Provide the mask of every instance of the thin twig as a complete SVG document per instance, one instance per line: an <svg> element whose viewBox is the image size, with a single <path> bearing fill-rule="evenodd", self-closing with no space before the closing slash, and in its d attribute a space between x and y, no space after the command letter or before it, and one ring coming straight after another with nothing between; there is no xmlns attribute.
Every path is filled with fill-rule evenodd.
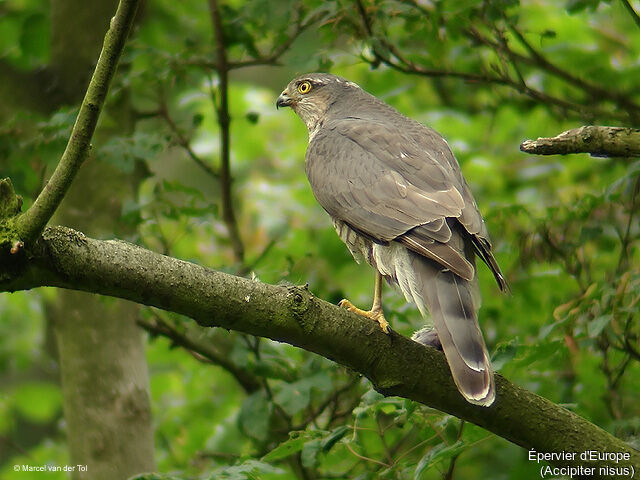
<svg viewBox="0 0 640 480"><path fill-rule="evenodd" d="M244 261L244 246L241 239L233 207L232 190L232 181L230 171L230 119L228 101L228 80L229 66L226 53L226 43L220 9L217 0L210 0L210 6L217 56L217 70L219 81L218 87L219 99L216 110L220 131L221 157L220 172L222 215L227 228L235 259L241 265Z"/></svg>
<svg viewBox="0 0 640 480"><path fill-rule="evenodd" d="M260 382L267 398L274 406L274 409L285 423L287 427L287 431L289 432L294 430L292 422L292 418L283 408L283 407L274 400L274 395L267 378L261 378ZM249 345L255 356L257 361L261 361L261 351L260 353L261 338L259 337L244 336L245 342ZM255 341L252 345L250 341L253 338Z"/></svg>
<svg viewBox="0 0 640 480"><path fill-rule="evenodd" d="M449 467L443 476L443 480L452 480L453 478L456 462L462 452L457 452L459 453L454 454L450 460ZM460 423L456 438L456 442L461 439L465 423L465 421L461 419Z"/></svg>
<svg viewBox="0 0 640 480"><path fill-rule="evenodd" d="M378 436L380 439L386 459L389 464L393 464L393 460L392 456L391 451L387 442L384 435L385 433L383 428L380 422L380 417L378 413L376 413L375 418Z"/></svg>
<svg viewBox="0 0 640 480"><path fill-rule="evenodd" d="M472 27L466 30L467 36L473 40L494 49L496 53L503 51L510 57L515 69L518 62L534 67L563 80L569 84L582 90L593 99L599 101L603 99L611 100L628 113L625 117L637 118L640 108L627 93L589 82L563 69L549 60L529 43L516 26L507 21L509 29L529 54L523 55L511 49L506 41L496 41L481 34L476 28ZM593 106L592 115L606 115L611 116L613 112L600 111ZM578 105L586 111L591 107L573 101L573 105Z"/></svg>
<svg viewBox="0 0 640 480"><path fill-rule="evenodd" d="M383 37L374 37L372 23L360 1L356 0L357 9L367 36L370 40L374 40L390 52L397 61L384 54L373 45L372 51L374 59L364 59L372 63L381 63L393 69L403 73L435 78L454 78L473 83L500 85L509 87L538 102L551 105L583 115L594 115L612 117L622 117L621 115L610 112L605 112L586 105L579 104L562 99L533 88L524 83L520 79L516 80L505 74L492 75L490 74L441 69L426 68L411 61L401 54L397 48Z"/></svg>
<svg viewBox="0 0 640 480"><path fill-rule="evenodd" d="M351 453L358 458L364 461L370 462L387 468L391 468L391 465L372 458L364 456L355 451L348 443L344 444Z"/></svg>
<svg viewBox="0 0 640 480"><path fill-rule="evenodd" d="M426 439L421 441L415 445L408 449L396 458L393 464L394 467L399 464L400 460L414 451L431 441L435 438L439 436L438 435L437 433Z"/></svg>
<svg viewBox="0 0 640 480"><path fill-rule="evenodd" d="M280 57L289 49L297 38L308 28L319 20L321 16L321 12L307 17L305 21L302 21L302 15L299 11L298 18L295 23L295 27L292 33L287 38L287 39L272 49L270 53L265 56L259 56L255 59L243 61L231 62L228 64L230 69L236 69L250 66L265 65L278 65Z"/></svg>
<svg viewBox="0 0 640 480"><path fill-rule="evenodd" d="M227 59L227 67L229 71L247 67L260 66L281 66L280 58L287 52L300 35L310 27L320 20L322 16L322 11L303 19L301 13L296 20L294 29L288 37L283 41L272 47L268 53L255 55L255 57L247 60L239 60L235 61ZM219 66L218 61L211 61L205 58L192 58L180 63L180 65L190 65L199 67L210 70L217 71Z"/></svg>
<svg viewBox="0 0 640 480"><path fill-rule="evenodd" d="M279 238L274 238L266 245L262 251L254 260L249 263L244 265L238 270L237 275L244 275L250 272L255 269L257 265L263 261L267 256L271 250L276 244Z"/></svg>
<svg viewBox="0 0 640 480"><path fill-rule="evenodd" d="M218 172L209 165L196 154L191 147L189 140L184 136L171 116L167 107L166 100L162 97L158 111L158 115L166 122L170 130L173 134L177 142L186 152L191 159L210 176L217 180L219 176Z"/></svg>
<svg viewBox="0 0 640 480"><path fill-rule="evenodd" d="M623 5L627 10L631 16L638 27L640 28L640 17L629 2L628 0L621 0L623 4Z"/></svg>
<svg viewBox="0 0 640 480"><path fill-rule="evenodd" d="M351 389L359 383L361 378L360 376L355 376L350 382L335 390L315 409L309 411L308 417L300 424L292 426L293 431L303 430L313 421L320 417L326 408L334 402L338 401L340 396ZM327 427L330 426L333 419L333 413L328 420Z"/></svg>
<svg viewBox="0 0 640 480"><path fill-rule="evenodd" d="M624 235L621 239L621 250L617 268L617 272L621 273L623 269L628 267L630 252L630 240L631 228L633 223L633 219L636 209L635 205L638 194L640 190L640 174L635 179L629 207L629 214Z"/></svg>
<svg viewBox="0 0 640 480"><path fill-rule="evenodd" d="M55 212L66 194L81 166L88 156L91 141L112 80L115 74L119 60L135 17L139 0L120 0L115 16L111 20L109 29L106 34L101 52L64 152L53 174L30 208L17 219L16 227L21 240L32 240L40 234Z"/></svg>

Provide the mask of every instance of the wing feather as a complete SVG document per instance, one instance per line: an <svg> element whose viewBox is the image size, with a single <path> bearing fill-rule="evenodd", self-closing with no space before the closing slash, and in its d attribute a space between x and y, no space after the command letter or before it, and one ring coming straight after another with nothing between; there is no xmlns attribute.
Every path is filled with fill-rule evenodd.
<svg viewBox="0 0 640 480"><path fill-rule="evenodd" d="M306 164L307 174L316 199L330 215L379 242L399 241L415 252L440 263L465 279L473 278L474 268L467 259L464 250L464 242L451 245L451 228L460 225L458 232L478 247L478 254L492 270L501 288L506 289L504 279L491 252L485 225L457 163L446 142L434 131L400 115L396 115L405 123L404 130L390 122L358 117L349 117L327 122L314 136L307 151Z"/></svg>

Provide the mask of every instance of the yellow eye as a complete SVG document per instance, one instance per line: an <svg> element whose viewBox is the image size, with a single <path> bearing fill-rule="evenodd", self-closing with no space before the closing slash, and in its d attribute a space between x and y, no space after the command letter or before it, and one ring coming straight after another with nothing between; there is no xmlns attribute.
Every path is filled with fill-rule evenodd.
<svg viewBox="0 0 640 480"><path fill-rule="evenodd" d="M305 81L298 85L298 89L299 93L304 94L308 93L312 88L311 82Z"/></svg>

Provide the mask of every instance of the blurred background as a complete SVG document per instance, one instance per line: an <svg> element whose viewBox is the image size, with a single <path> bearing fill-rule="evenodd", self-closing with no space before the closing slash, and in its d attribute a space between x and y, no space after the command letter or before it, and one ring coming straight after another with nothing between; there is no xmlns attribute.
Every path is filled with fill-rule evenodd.
<svg viewBox="0 0 640 480"><path fill-rule="evenodd" d="M639 161L583 155L540 157L519 153L519 142L587 124L637 126L640 115L640 3L629 0L499 0L275 1L143 1L94 139L93 150L54 221L101 239L119 238L212 268L274 284L306 284L319 297L334 303L345 297L368 308L374 279L370 266L356 265L312 195L303 172L307 130L290 109L275 111L276 96L295 75L315 70L343 75L411 117L436 129L449 141L486 220L498 260L512 285L512 296L500 294L488 269L479 267L483 302L479 317L496 369L510 380L572 410L640 448L639 202ZM152 470L164 473L150 478L369 479L534 478L540 466L527 460L526 451L478 427L404 399L381 397L356 373L294 347L233 332L200 328L191 320L162 311L83 293L46 289L0 295L0 479L22 479L34 474L13 471L13 465L89 465L73 478L117 479ZM28 207L50 176L63 150L117 2L7 0L0 2L0 177L10 177ZM418 311L389 287L383 292L386 315L395 330L407 336L422 325ZM46 479L67 479L66 472L51 472Z"/></svg>

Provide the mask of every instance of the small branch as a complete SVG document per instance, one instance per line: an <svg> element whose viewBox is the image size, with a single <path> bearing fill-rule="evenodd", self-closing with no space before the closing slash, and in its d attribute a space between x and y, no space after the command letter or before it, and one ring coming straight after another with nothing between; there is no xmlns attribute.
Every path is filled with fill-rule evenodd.
<svg viewBox="0 0 640 480"><path fill-rule="evenodd" d="M462 452L459 452L452 456L450 460L449 466L447 470L443 476L443 480L453 480L454 476L454 471L457 460ZM465 423L463 419L460 423L456 438L456 441L460 441L463 431Z"/></svg>
<svg viewBox="0 0 640 480"><path fill-rule="evenodd" d="M376 37L372 35L372 23L365 10L361 5L357 3L358 11L362 21L366 39L374 40L386 49L390 55L381 51L372 44L373 59L363 58L367 62L376 64L380 63L403 73L433 78L450 78L459 79L471 83L505 86L511 88L524 96L531 98L537 102L574 112L581 116L605 116L609 118L628 118L628 116L610 112L605 112L597 108L572 102L535 89L524 83L522 78L514 79L504 71L494 74L427 68L408 59L392 44L383 37ZM492 42L488 44L495 49L502 49L499 44ZM511 53L511 58L528 58L526 57L517 57L516 53ZM477 40L486 43L488 42L483 37ZM478 34L474 30L470 30L470 34Z"/></svg>
<svg viewBox="0 0 640 480"><path fill-rule="evenodd" d="M640 106L634 102L631 95L584 80L561 68L550 61L530 44L516 26L508 22L508 27L512 33L529 54L529 56L522 55L512 50L504 37L500 38L501 41L496 41L486 37L473 27L467 30L467 35L472 39L493 49L497 52L504 51L512 61L517 72L517 63L520 62L541 70L562 80L575 87L579 88L595 100L609 99L628 112L630 118L635 118ZM588 106L581 103L573 103L573 105L580 106L586 110ZM603 114L598 112L594 108L594 113Z"/></svg>
<svg viewBox="0 0 640 480"><path fill-rule="evenodd" d="M589 153L594 156L617 157L635 157L640 156L640 129L598 126L584 126L579 128L566 131L555 137L524 141L520 146L520 150L526 153L544 155L579 153Z"/></svg>
<svg viewBox="0 0 640 480"><path fill-rule="evenodd" d="M364 456L358 453L347 443L344 444L351 453L356 457L361 460L379 465L386 468L391 468L391 465L388 464L375 459Z"/></svg>
<svg viewBox="0 0 640 480"><path fill-rule="evenodd" d="M630 245L632 244L631 239L631 229L633 222L634 215L637 209L636 205L638 194L640 191L640 175L635 179L630 201L629 210L629 216L626 225L624 235L621 236L621 249L618 264L616 270L620 275L625 269L628 269L630 265L631 251Z"/></svg>
<svg viewBox="0 0 640 480"><path fill-rule="evenodd" d="M191 147L189 140L184 136L171 116L169 112L168 107L164 98L162 98L159 109L157 113L166 123L173 134L177 142L186 152L189 157L207 174L217 180L219 176L218 172L209 165L196 154Z"/></svg>
<svg viewBox="0 0 640 480"><path fill-rule="evenodd" d="M303 21L301 12L295 22L295 26L292 32L284 41L273 46L268 53L260 54L254 58L243 60L232 61L227 59L227 66L229 71L254 66L281 66L280 58L287 52L299 36L322 17L322 12L310 15ZM189 65L193 65L210 70L217 71L219 65L217 61L211 61L205 58L188 60L184 64Z"/></svg>
<svg viewBox="0 0 640 480"><path fill-rule="evenodd" d="M320 11L317 14L308 16L303 22L301 13L295 23L295 27L292 33L284 41L273 48L271 52L264 56L260 56L254 59L250 60L233 62L229 62L229 69L236 69L250 66L265 65L280 65L279 60L282 55L287 52L294 42L305 30L318 21L321 16Z"/></svg>
<svg viewBox="0 0 640 480"><path fill-rule="evenodd" d="M198 358L215 365L219 366L231 374L244 390L249 394L258 390L261 386L259 380L246 371L236 366L232 362L216 349L210 340L204 340L200 338L189 328L183 333L157 315L156 314L153 322L140 319L136 320L139 326L150 333L168 338L175 344L186 349L186 350L197 354Z"/></svg>
<svg viewBox="0 0 640 480"><path fill-rule="evenodd" d="M364 30L366 34L369 38L373 38L373 32L371 22L364 6L361 0L357 0L355 1L357 8L358 12L361 18Z"/></svg>
<svg viewBox="0 0 640 480"><path fill-rule="evenodd" d="M627 10L631 16L638 27L640 28L640 17L629 2L628 0L621 0L624 6Z"/></svg>
<svg viewBox="0 0 640 480"><path fill-rule="evenodd" d="M252 261L242 266L237 272L238 276L243 276L249 273L257 267L268 255L272 248L276 245L278 238L271 240L264 248L260 254Z"/></svg>
<svg viewBox="0 0 640 480"><path fill-rule="evenodd" d="M216 109L218 121L220 128L221 160L220 171L222 214L227 228L236 261L241 264L244 262L244 247L240 235L233 207L232 188L232 181L230 171L230 119L228 101L228 75L230 68L226 54L226 46L220 9L217 0L210 0L210 6L216 46L217 58L217 71L219 79L219 101Z"/></svg>
<svg viewBox="0 0 640 480"><path fill-rule="evenodd" d="M56 168L48 182L29 210L17 218L16 226L21 239L27 241L35 239L42 231L59 206L91 148L90 143L111 82L115 74L120 56L124 48L128 34L133 23L139 0L121 0L115 15L111 20L96 67L81 106L73 129L65 150Z"/></svg>

